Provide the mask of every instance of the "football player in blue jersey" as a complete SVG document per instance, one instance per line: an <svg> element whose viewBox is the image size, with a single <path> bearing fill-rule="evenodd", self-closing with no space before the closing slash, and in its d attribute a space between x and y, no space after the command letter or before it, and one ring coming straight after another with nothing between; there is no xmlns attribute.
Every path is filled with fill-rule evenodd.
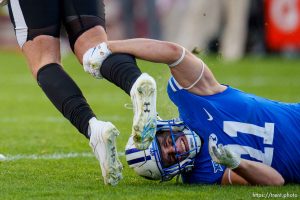
<svg viewBox="0 0 300 200"><path fill-rule="evenodd" d="M286 183L300 183L300 152L298 147L300 143L300 104L277 102L244 92L227 85L220 84L203 61L184 48L174 43L145 39L130 39L132 40L114 41L103 44L109 51L115 53L119 52L132 54L139 58L150 61L164 63L168 65L172 74L167 89L170 98L178 108L180 118L166 121L158 120L156 136L149 148L143 151L137 149L130 137L126 147L126 159L129 165L141 176L152 179L169 180L180 173L184 183L227 184L274 185L282 185Z"/></svg>

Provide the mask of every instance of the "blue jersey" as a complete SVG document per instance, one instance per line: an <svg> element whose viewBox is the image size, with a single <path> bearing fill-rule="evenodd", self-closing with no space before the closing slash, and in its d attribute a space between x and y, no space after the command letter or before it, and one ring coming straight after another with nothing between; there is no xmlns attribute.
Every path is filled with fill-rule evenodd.
<svg viewBox="0 0 300 200"><path fill-rule="evenodd" d="M228 86L226 90L218 94L207 96L202 96L191 93L181 87L173 77L169 80L168 89L168 93L170 98L177 107L179 112L179 117L194 131L202 138L203 144L200 152L195 161L195 166L192 172L183 175L183 181L190 183L205 183L209 184L216 183L220 183L225 170L225 167L213 162L208 151L208 146L209 136L212 135L217 139L217 143L226 146L241 157L245 159L264 163L276 169L283 177L286 183L291 182L295 182L300 183L300 104L284 103L270 100L250 94L244 92Z"/></svg>

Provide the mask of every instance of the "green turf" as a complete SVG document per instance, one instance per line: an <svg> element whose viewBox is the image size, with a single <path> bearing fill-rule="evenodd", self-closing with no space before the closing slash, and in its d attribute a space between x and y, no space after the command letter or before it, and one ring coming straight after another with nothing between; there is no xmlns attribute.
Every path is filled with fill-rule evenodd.
<svg viewBox="0 0 300 200"><path fill-rule="evenodd" d="M250 199L255 199L255 195L279 194L284 195L296 194L300 197L299 185L288 185L280 188L276 187L231 187L187 185L173 181L166 183L162 183L145 180L134 175L133 171L127 167L124 156L121 156L121 160L124 165L124 178L117 187L104 186L97 161L92 157L56 159L23 159L12 161L0 162L0 199L134 199ZM23 57L19 54L0 52L0 147L0 153L12 157L18 155L51 155L55 153L91 153L88 141L71 126L50 103L40 89L30 74ZM246 91L277 100L295 102L300 101L300 64L299 59L288 60L275 57L261 58L249 57L237 63L224 63L217 56L203 57L220 82L234 86ZM130 103L130 98L118 88L104 80L97 80L84 73L74 57L70 56L64 59L65 68L71 75L82 89L88 101L100 119L111 121L119 128L121 134L118 138L118 146L119 152L124 152L124 148L131 129L132 110L125 108L125 104ZM138 61L141 68L156 78L158 86L158 111L161 117L168 118L176 116L176 109L168 99L165 89L170 74L166 66Z"/></svg>

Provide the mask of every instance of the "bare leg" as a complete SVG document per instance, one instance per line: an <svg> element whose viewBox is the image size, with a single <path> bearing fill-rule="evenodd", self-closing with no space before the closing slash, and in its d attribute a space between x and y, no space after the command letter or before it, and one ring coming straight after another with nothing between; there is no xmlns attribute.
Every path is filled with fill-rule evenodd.
<svg viewBox="0 0 300 200"><path fill-rule="evenodd" d="M30 41L27 41L24 45L22 50L27 59L29 66L30 69L36 80L37 76L37 73L41 67L47 65L45 64L54 63L60 64L61 63L60 52L60 47L59 40L60 39L49 36L42 35L37 37Z"/></svg>
<svg viewBox="0 0 300 200"><path fill-rule="evenodd" d="M82 59L85 52L89 49L98 45L99 43L107 41L107 36L105 31L103 27L101 26L96 26L92 28L83 33L76 41L74 46L74 50L75 54L76 55L78 60L82 63Z"/></svg>

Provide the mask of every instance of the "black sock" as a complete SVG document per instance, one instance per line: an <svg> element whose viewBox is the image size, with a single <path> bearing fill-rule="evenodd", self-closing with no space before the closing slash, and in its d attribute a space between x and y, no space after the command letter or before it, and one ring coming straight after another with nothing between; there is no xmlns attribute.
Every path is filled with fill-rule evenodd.
<svg viewBox="0 0 300 200"><path fill-rule="evenodd" d="M139 68L138 68L134 57L128 54L112 54L104 61L100 69L100 72L104 78L108 80L116 85L122 89L128 94L130 95L130 91L132 87L132 86L136 80L141 74L141 72Z"/></svg>
<svg viewBox="0 0 300 200"><path fill-rule="evenodd" d="M39 85L47 96L55 106L78 130L88 138L88 121L93 117L95 117L95 115L86 101L81 91L73 80L68 75L59 64L53 63L44 66L39 70L37 76L37 80Z"/></svg>

